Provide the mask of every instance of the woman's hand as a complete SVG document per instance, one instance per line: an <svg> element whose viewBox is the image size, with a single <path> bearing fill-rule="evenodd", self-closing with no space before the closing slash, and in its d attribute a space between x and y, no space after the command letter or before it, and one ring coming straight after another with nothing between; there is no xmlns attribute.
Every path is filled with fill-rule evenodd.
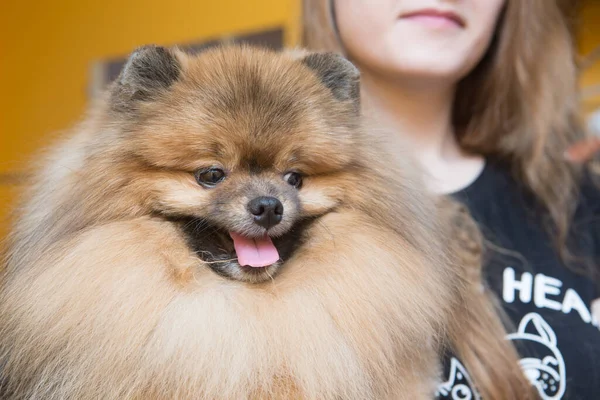
<svg viewBox="0 0 600 400"><path fill-rule="evenodd" d="M572 162L579 163L584 163L593 159L596 154L600 152L600 137L592 137L583 140L575 144L568 149L565 153L566 159Z"/></svg>

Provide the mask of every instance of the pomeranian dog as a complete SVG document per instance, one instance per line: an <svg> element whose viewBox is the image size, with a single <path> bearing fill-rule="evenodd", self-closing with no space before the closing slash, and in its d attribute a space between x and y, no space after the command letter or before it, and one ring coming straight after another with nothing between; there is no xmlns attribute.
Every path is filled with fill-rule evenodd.
<svg viewBox="0 0 600 400"><path fill-rule="evenodd" d="M4 399L431 399L439 376L439 354L453 311L464 296L460 273L449 260L448 229L434 200L424 193L418 174L400 148L365 128L360 116L358 74L353 64L334 54L293 51L279 53L243 47L224 47L191 56L176 49L148 46L134 51L117 80L78 128L45 156L28 187L9 242L0 292L0 363Z"/></svg>

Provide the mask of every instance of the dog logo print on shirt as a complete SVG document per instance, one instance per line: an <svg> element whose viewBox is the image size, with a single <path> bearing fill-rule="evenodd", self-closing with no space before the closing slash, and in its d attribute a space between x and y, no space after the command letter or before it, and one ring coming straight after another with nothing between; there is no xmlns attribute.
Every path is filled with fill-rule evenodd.
<svg viewBox="0 0 600 400"><path fill-rule="evenodd" d="M538 391L543 400L557 400L561 399L565 391L566 384L565 379L566 374L564 360L558 348L556 335L548 323L538 313L529 313L523 317L516 332L507 336L517 347L521 355L520 365L525 374ZM536 354L528 356L528 352Z"/></svg>
<svg viewBox="0 0 600 400"><path fill-rule="evenodd" d="M456 358L452 357L450 365L449 379L438 387L436 394L436 398L442 400L481 400L480 396L476 390L474 385L469 375L463 365Z"/></svg>

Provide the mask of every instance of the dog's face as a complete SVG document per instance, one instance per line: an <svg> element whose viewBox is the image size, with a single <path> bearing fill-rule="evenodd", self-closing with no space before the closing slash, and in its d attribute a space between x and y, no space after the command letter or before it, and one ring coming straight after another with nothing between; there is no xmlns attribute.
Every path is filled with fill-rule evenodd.
<svg viewBox="0 0 600 400"><path fill-rule="evenodd" d="M235 279L251 282L260 282L271 278L302 243L304 230L317 218L334 209L342 199L351 182L356 149L354 134L358 111L358 72L350 63L337 56L329 54L279 54L250 48L229 48L212 50L195 57L157 47L146 47L133 54L111 92L112 123L121 126L123 142L119 146L126 151L124 170L134 171L134 186L152 213L180 224L192 249L217 273Z"/></svg>

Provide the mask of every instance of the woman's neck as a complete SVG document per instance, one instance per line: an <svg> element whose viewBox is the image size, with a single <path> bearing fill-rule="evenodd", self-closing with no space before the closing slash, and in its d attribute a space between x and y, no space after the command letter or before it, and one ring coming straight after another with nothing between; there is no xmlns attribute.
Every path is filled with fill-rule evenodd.
<svg viewBox="0 0 600 400"><path fill-rule="evenodd" d="M455 88L441 84L421 84L414 82L392 82L388 79L382 79L376 75L362 72L361 82L364 112L384 128L403 136L414 148L414 153L429 176L428 185L433 192L446 194L458 191L470 185L479 175L484 165L483 157L470 155L461 149L456 139L452 125L452 106Z"/></svg>

